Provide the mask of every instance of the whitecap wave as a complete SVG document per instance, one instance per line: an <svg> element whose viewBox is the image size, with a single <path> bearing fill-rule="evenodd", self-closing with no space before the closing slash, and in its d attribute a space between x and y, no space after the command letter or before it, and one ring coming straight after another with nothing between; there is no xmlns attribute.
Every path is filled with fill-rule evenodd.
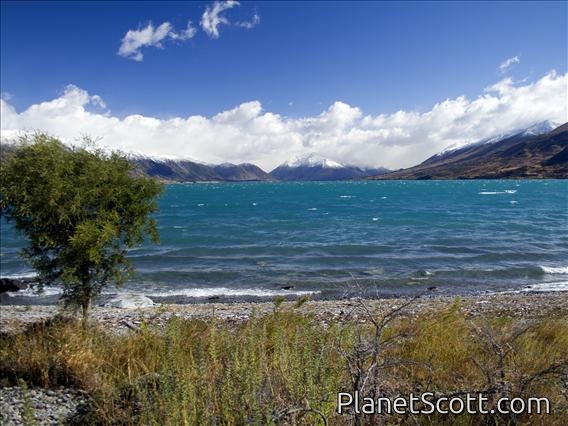
<svg viewBox="0 0 568 426"><path fill-rule="evenodd" d="M568 266L555 267L547 266L539 266L542 271L547 274L568 274Z"/></svg>
<svg viewBox="0 0 568 426"><path fill-rule="evenodd" d="M477 194L484 195L489 195L508 194L514 194L518 191L516 190L512 190L506 189L508 190L500 191L482 191Z"/></svg>
<svg viewBox="0 0 568 426"><path fill-rule="evenodd" d="M25 289L14 292L7 292L6 294L10 297L20 296L29 297L39 298L44 297L57 296L62 295L63 291L61 287L54 287L50 286L48 287L44 287L42 292L38 292L35 287L29 287Z"/></svg>
<svg viewBox="0 0 568 426"><path fill-rule="evenodd" d="M551 292L568 291L568 281L561 282L549 282L536 284L526 288L521 291L528 292Z"/></svg>
<svg viewBox="0 0 568 426"><path fill-rule="evenodd" d="M286 296L291 295L296 296L317 294L321 291L282 290L260 289L245 288L239 289L234 289L222 287L211 287L213 288L175 289L158 292L150 292L146 294L149 297L171 297L180 296L196 298L219 297L223 296L236 297L267 297Z"/></svg>
<svg viewBox="0 0 568 426"><path fill-rule="evenodd" d="M35 272L31 271L27 272L15 274L2 275L0 278L5 279L12 279L17 280L28 279L32 279L36 277L37 275Z"/></svg>

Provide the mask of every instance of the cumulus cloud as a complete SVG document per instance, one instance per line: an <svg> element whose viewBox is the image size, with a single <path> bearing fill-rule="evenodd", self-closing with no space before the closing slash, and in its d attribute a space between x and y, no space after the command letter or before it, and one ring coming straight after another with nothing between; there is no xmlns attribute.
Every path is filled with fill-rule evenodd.
<svg viewBox="0 0 568 426"><path fill-rule="evenodd" d="M366 114L359 108L340 101L335 102L319 114L310 117L292 118L264 110L260 101L247 102L208 118L198 115L165 119L139 115L117 117L108 112L101 98L75 86L70 86L57 98L31 106L20 113L6 100L0 100L1 135L3 139L10 139L23 131L44 130L69 143L74 143L80 135L88 135L101 139L101 145L125 151L172 158L191 158L213 163L232 162L253 162L268 170L295 156L315 152L342 163L364 166L382 166L396 168L412 166L451 145L462 145L516 129L521 129L546 119L561 123L568 121L566 98L568 87L568 74L561 75L551 72L532 82L515 83L508 77L487 88L474 100L462 96L438 102L425 112L401 111L376 115Z"/></svg>
<svg viewBox="0 0 568 426"><path fill-rule="evenodd" d="M500 73L503 74L509 70L512 65L520 63L520 60L518 56L514 56L514 57L509 58L504 61L500 64L498 68Z"/></svg>
<svg viewBox="0 0 568 426"><path fill-rule="evenodd" d="M184 41L191 38L195 35L196 31L190 20L186 29L178 33L173 28L172 24L167 21L155 28L151 22L146 27L136 30L129 30L122 39L117 55L137 61L142 61L143 57L142 48L150 47L163 48L163 42L168 39Z"/></svg>

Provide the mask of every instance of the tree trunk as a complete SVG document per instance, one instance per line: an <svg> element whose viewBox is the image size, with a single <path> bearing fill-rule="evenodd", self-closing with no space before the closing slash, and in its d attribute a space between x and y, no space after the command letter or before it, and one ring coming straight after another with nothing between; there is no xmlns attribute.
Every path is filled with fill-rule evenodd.
<svg viewBox="0 0 568 426"><path fill-rule="evenodd" d="M81 302L82 322L84 327L86 328L88 322L90 303L90 297L86 296L84 296Z"/></svg>
<svg viewBox="0 0 568 426"><path fill-rule="evenodd" d="M91 281L89 275L89 265L83 265L82 272L82 278L80 299L79 301L81 309L82 315L82 319L83 327L86 328L88 323L89 312L91 301L92 292L92 288Z"/></svg>

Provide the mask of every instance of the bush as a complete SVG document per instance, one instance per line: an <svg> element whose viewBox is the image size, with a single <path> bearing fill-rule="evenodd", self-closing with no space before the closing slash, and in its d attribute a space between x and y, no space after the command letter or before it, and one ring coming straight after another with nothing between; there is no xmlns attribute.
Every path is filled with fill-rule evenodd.
<svg viewBox="0 0 568 426"><path fill-rule="evenodd" d="M63 299L67 303L81 308L85 320L92 299L109 283L122 284L133 272L125 250L142 242L146 233L156 242L158 237L155 221L149 217L157 209L156 198L163 188L156 180L134 176L131 165L125 157L115 152L108 154L96 148L87 139L85 146L80 148L68 148L56 139L41 133L21 138L15 150L0 166L0 213L28 238L30 244L21 253L38 272L38 284L43 285L59 281L64 287Z"/></svg>

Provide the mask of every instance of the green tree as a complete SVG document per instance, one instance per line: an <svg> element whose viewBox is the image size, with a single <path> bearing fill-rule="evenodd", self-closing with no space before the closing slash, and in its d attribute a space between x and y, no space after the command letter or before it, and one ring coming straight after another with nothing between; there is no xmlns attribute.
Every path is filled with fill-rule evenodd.
<svg viewBox="0 0 568 426"><path fill-rule="evenodd" d="M126 250L143 242L146 235L158 243L157 223L150 215L157 210L156 198L162 192L162 184L152 179L135 175L132 164L120 153L104 153L86 138L84 147L67 147L58 140L42 133L20 138L14 151L5 156L0 167L0 215L13 222L16 229L24 233L29 240L29 244L21 253L38 272L37 282L40 289L45 285L57 282L62 283L64 304L80 308L86 321L91 302L107 284L114 283L118 286L125 282L135 271L126 256Z"/></svg>

